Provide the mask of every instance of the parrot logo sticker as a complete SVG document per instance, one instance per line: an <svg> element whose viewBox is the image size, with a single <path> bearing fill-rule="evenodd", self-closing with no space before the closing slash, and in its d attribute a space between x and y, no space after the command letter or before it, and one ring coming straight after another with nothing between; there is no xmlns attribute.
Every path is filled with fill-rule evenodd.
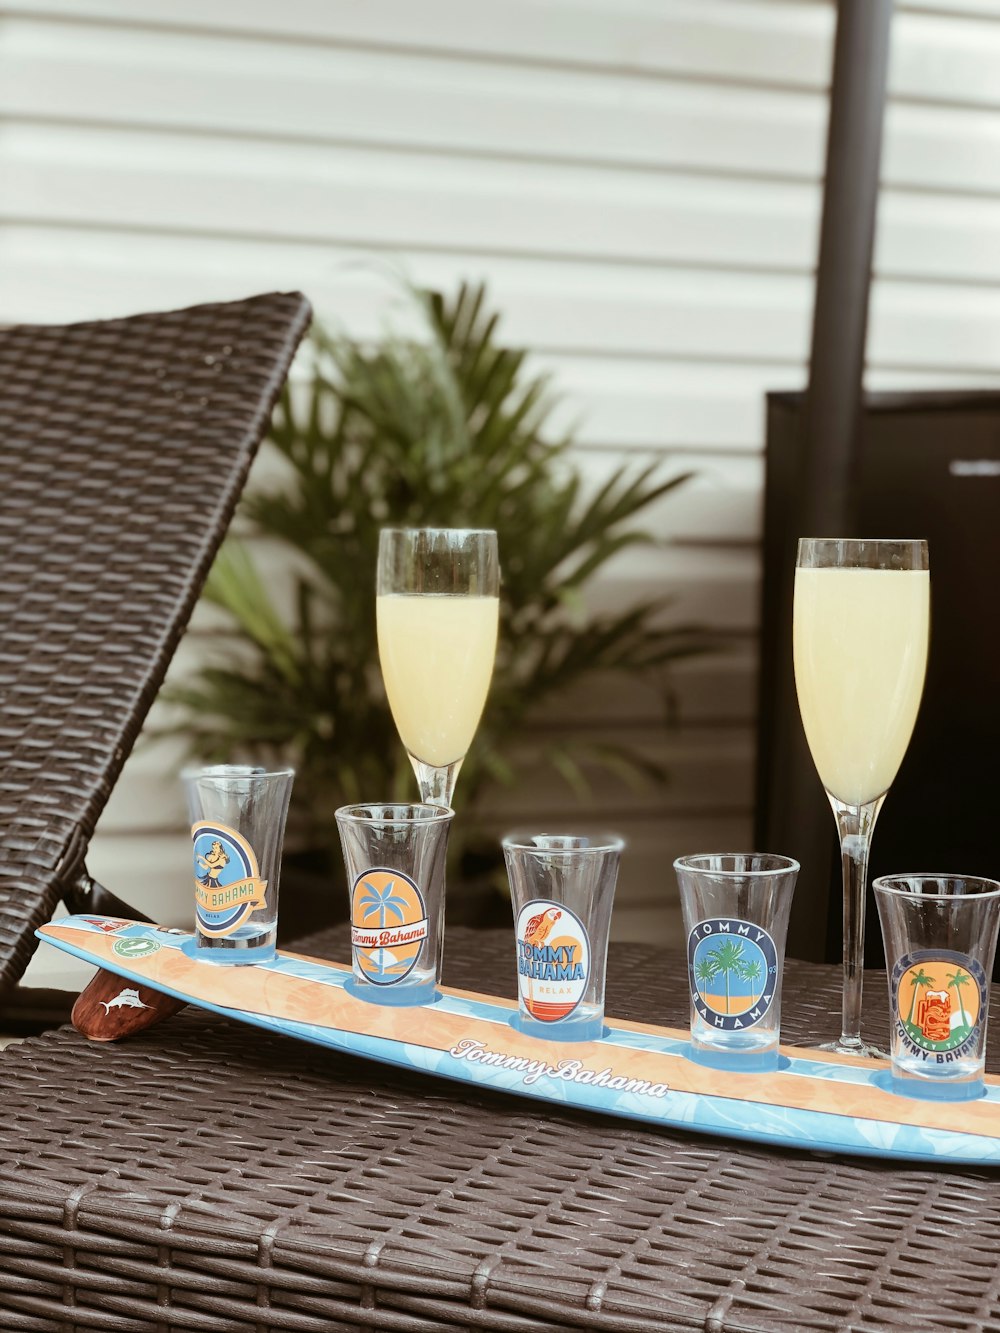
<svg viewBox="0 0 1000 1333"><path fill-rule="evenodd" d="M532 1017L542 1022L556 1022L570 1016L584 998L590 973L590 945L587 932L581 920L566 905L546 900L533 900L524 906L518 914L515 931L516 939L519 994L523 1006Z"/></svg>

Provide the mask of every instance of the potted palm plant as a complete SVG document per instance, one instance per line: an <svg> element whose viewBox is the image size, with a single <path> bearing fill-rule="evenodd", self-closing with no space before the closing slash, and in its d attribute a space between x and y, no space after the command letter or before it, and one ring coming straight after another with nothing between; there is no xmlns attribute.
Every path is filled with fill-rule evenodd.
<svg viewBox="0 0 1000 1333"><path fill-rule="evenodd" d="M474 814L490 784L516 782L518 753L545 703L597 672L656 680L669 708L668 666L682 656L704 649L703 637L685 626L663 626L660 602L646 601L608 614L586 615L583 595L599 571L624 548L655 541L636 519L684 477L662 478L656 467L621 468L589 494L569 452L571 440L548 429L554 400L546 377L530 372L525 351L503 345L483 288L462 285L452 297L424 290L410 292L424 328L417 336L390 332L373 345L314 326L306 381L284 391L269 434L284 475L247 493L242 505L243 538L227 541L210 576L205 595L223 614L215 651L197 675L172 690L193 753L209 762L238 754L288 758L297 768L290 836L321 866L325 884L340 868L332 810L342 802L413 794L413 780L385 701L377 660L373 584L379 530L383 525L485 527L497 530L503 571L500 644L486 712L459 780L456 854L473 863ZM584 789L588 767L603 764L626 781L661 781L662 772L630 746L548 738L534 747L572 788ZM279 552L287 586L278 591L266 575L268 549Z"/></svg>

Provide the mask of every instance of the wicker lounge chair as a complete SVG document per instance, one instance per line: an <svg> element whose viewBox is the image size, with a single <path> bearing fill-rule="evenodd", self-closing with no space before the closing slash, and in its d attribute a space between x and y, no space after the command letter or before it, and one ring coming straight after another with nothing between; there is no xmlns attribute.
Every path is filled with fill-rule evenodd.
<svg viewBox="0 0 1000 1333"><path fill-rule="evenodd" d="M304 298L294 294L74 326L22 326L0 330L0 779L0 988L14 986L35 948L34 929L49 917L61 897L75 910L118 908L87 874L85 858L93 830L166 671L230 518L310 312Z"/></svg>
<svg viewBox="0 0 1000 1333"><path fill-rule="evenodd" d="M326 1333L330 1330L618 1330L622 1333L980 1329L1000 1328L1000 1190L991 1172L910 1167L742 1146L549 1107L339 1056L190 1010L119 1045L90 1044L68 1026L0 1053L0 1329L39 1333ZM0 334L6 473L0 496L0 542L5 543L2 708L4 975L12 982L31 949L31 928L63 897L88 889L84 858L88 838L186 617L307 314L298 298L283 297L111 325ZM615 945L608 961L608 1010L617 1016L683 1023L686 1007L681 956L638 945ZM785 1039L810 1043L836 1035L840 980L836 969L789 964L783 1003ZM446 982L513 993L510 933L451 930L446 940ZM301 951L347 958L350 937L345 928L299 943ZM868 985L866 1031L885 1040L885 990ZM153 490L151 517L139 522L134 509ZM141 620L121 632L122 605ZM189 471L167 457L190 450Z"/></svg>

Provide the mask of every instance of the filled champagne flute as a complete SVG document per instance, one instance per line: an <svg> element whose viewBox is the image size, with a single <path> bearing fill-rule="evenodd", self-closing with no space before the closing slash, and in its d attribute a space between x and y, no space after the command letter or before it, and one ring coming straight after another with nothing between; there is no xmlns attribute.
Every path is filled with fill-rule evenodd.
<svg viewBox="0 0 1000 1333"><path fill-rule="evenodd" d="M842 1036L827 1049L882 1058L884 1053L861 1041L861 1017L866 876L872 829L908 746L919 707L926 669L929 632L929 567L926 541L910 540L801 539L798 546L793 615L794 668L800 713L812 757L833 809L840 840L844 886L843 991Z"/></svg>
<svg viewBox="0 0 1000 1333"><path fill-rule="evenodd" d="M384 529L380 534L376 596L376 621L380 662L392 716L418 779L422 802L450 806L458 773L479 723L489 687L497 641L499 610L499 567L496 534L493 530L423 528L419 529Z"/></svg>

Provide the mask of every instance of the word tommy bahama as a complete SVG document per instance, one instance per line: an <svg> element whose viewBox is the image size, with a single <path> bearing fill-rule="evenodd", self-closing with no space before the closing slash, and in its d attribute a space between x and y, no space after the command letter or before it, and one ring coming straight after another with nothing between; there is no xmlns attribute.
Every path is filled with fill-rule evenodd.
<svg viewBox="0 0 1000 1333"><path fill-rule="evenodd" d="M577 959L578 945L549 946L532 944L523 939L519 941L518 968L519 973L534 980L563 981L576 981L585 979L583 963Z"/></svg>
<svg viewBox="0 0 1000 1333"><path fill-rule="evenodd" d="M613 1091L662 1098L669 1092L669 1085L612 1073L610 1066L597 1071L587 1068L580 1059L565 1058L552 1065L543 1060L515 1055L499 1050L489 1050L483 1042L470 1038L463 1038L450 1048L449 1054L457 1059L464 1059L469 1062L521 1074L524 1086L531 1086L542 1078L546 1078L595 1087L602 1087Z"/></svg>

